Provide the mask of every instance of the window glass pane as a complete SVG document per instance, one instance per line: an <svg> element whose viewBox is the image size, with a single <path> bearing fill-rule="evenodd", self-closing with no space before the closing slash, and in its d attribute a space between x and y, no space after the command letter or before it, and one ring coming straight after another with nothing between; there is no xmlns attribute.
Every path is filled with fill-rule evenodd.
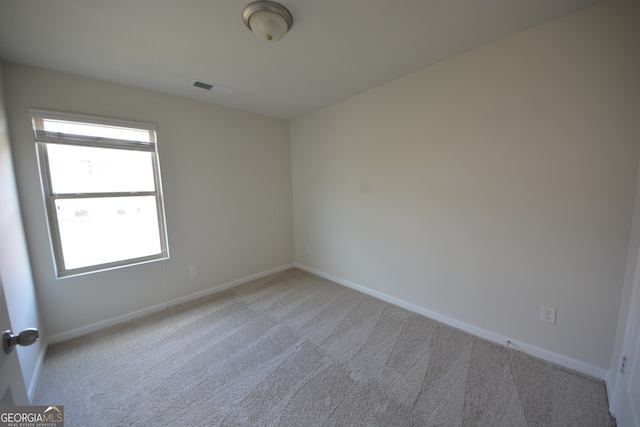
<svg viewBox="0 0 640 427"><path fill-rule="evenodd" d="M141 261L168 259L168 251L160 186L159 167L155 145L155 125L64 113L30 110L38 151L43 189L49 201L46 205L58 278L97 271L115 266L131 265Z"/></svg>
<svg viewBox="0 0 640 427"><path fill-rule="evenodd" d="M119 192L155 191L153 164L153 153L149 152L54 144L47 144L52 191L56 194L63 194Z"/></svg>
<svg viewBox="0 0 640 427"><path fill-rule="evenodd" d="M73 269L160 254L161 246L155 196L130 196L128 197L117 197L74 199L59 199L55 202L65 270Z"/></svg>
<svg viewBox="0 0 640 427"><path fill-rule="evenodd" d="M136 141L147 142L153 142L150 138L150 134L149 130L128 128L104 125L63 121L48 119L43 119L42 123L45 131L85 136L94 137L99 137L112 139Z"/></svg>

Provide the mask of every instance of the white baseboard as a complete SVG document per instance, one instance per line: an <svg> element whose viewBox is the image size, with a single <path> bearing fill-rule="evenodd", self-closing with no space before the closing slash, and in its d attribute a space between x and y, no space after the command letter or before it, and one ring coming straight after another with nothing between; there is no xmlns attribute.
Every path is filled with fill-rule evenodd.
<svg viewBox="0 0 640 427"><path fill-rule="evenodd" d="M42 369L45 359L48 347L48 342L46 339L42 341L42 345L31 380L27 390L27 396L30 403L32 403L35 392L41 373Z"/></svg>
<svg viewBox="0 0 640 427"><path fill-rule="evenodd" d="M299 263L285 265L253 275L242 278L192 294L169 301L68 331L53 335L48 338L48 344L53 344L64 341L163 310L167 307L181 304L225 290L290 268L295 267L395 305L430 318L487 340L519 350L531 355L547 361L602 380L607 380L607 371L583 361L576 359L491 331L472 325L366 287L323 272ZM46 347L39 359L37 373L34 377L29 388L29 398L35 389L46 351Z"/></svg>
<svg viewBox="0 0 640 427"><path fill-rule="evenodd" d="M181 304L225 290L287 269L294 267L294 264L288 264L273 269L242 278L185 296L148 307L125 314L60 333L55 334L48 337L48 343L53 344L64 341L93 332L150 314L157 312L169 307Z"/></svg>
<svg viewBox="0 0 640 427"><path fill-rule="evenodd" d="M609 404L609 411L613 416L615 411L617 402L616 396L614 396L614 384L613 384L610 371L608 371L605 376L604 380Z"/></svg>
<svg viewBox="0 0 640 427"><path fill-rule="evenodd" d="M544 360L576 371L602 380L606 379L607 371L583 361L566 356L510 337L469 324L425 308L405 301L323 272L296 262L295 267L353 289L359 291L408 310L425 316L448 325L484 339L519 350Z"/></svg>

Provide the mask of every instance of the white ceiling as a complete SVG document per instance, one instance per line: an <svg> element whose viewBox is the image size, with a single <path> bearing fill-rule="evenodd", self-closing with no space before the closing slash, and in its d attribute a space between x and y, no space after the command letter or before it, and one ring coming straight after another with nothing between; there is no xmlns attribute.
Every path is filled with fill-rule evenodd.
<svg viewBox="0 0 640 427"><path fill-rule="evenodd" d="M242 10L249 0L0 0L0 58L13 62L143 88L284 119L295 118L484 44L588 7L603 0L281 0L294 16L293 28L279 43L266 43L246 29L241 17ZM231 96L219 95L191 86L195 79L233 89Z"/></svg>

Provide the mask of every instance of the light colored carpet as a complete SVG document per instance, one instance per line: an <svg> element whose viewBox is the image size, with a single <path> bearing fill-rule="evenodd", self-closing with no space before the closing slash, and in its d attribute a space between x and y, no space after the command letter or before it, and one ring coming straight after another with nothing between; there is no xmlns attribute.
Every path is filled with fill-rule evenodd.
<svg viewBox="0 0 640 427"><path fill-rule="evenodd" d="M615 426L608 412L605 388L603 382L486 341L411 312L294 268L190 303L50 347L36 392L34 405L64 405L66 426L520 426Z"/></svg>

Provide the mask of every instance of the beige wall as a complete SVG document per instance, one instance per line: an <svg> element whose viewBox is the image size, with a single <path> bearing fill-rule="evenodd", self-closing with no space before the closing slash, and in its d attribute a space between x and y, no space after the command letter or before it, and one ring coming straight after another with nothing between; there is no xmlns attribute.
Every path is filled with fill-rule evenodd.
<svg viewBox="0 0 640 427"><path fill-rule="evenodd" d="M604 372L609 368L615 334L625 269L640 148L640 25L639 2L614 2L601 5L474 50L291 122L295 251L296 263L502 336L506 336L579 361ZM541 305L558 308L556 326L539 321Z"/></svg>
<svg viewBox="0 0 640 427"><path fill-rule="evenodd" d="M293 249L289 134L287 122L157 93L10 64L4 64L4 86L18 182L37 292L42 303L42 313L49 335L60 334L140 310L292 263ZM56 281L47 231L32 132L26 110L30 107L155 123L158 127L158 143L163 183L170 252L170 260ZM190 278L189 266L199 266L199 278Z"/></svg>

